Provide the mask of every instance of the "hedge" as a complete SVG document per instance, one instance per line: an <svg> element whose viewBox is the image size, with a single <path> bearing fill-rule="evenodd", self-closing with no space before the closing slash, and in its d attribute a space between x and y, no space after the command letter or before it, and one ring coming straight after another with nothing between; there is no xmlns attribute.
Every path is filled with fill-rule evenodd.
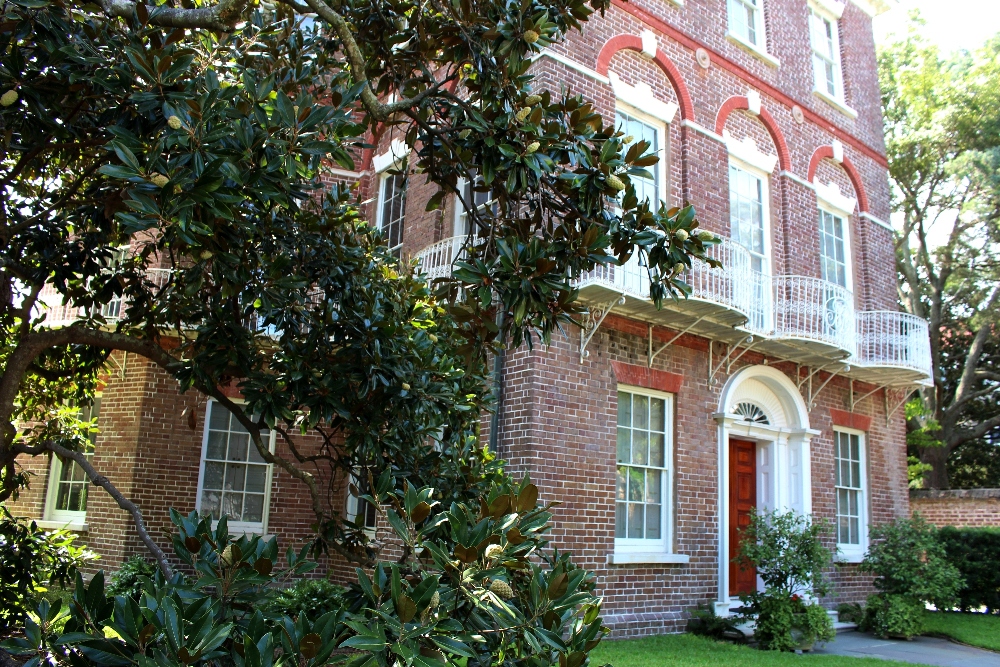
<svg viewBox="0 0 1000 667"><path fill-rule="evenodd" d="M990 528L965 528L943 527L938 532L939 539L944 547L949 561L959 569L965 580L965 585L959 593L961 611L977 610L985 606L990 613L1000 613L1000 529Z"/></svg>

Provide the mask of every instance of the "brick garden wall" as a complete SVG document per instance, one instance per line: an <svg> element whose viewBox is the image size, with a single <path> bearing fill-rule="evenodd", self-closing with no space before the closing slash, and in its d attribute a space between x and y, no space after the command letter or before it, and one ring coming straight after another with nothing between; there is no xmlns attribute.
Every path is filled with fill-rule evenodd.
<svg viewBox="0 0 1000 667"><path fill-rule="evenodd" d="M962 527L1000 527L1000 489L971 489L931 490L915 489L909 491L911 507L914 514L918 513L929 522L939 527L947 526Z"/></svg>

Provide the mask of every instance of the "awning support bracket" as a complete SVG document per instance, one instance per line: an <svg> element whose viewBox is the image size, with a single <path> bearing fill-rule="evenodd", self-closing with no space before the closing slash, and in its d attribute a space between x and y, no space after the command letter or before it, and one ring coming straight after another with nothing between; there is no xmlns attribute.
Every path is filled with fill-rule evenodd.
<svg viewBox="0 0 1000 667"><path fill-rule="evenodd" d="M713 366L714 341L710 340L709 361L709 373L708 380L709 384L713 383L715 377L724 365L726 368L726 374L729 375L733 365L756 345L757 341L753 335L749 335L741 341L747 345L740 354L735 357L732 356L739 347L739 340L730 345L726 355L721 359L718 365Z"/></svg>
<svg viewBox="0 0 1000 667"><path fill-rule="evenodd" d="M890 390L887 386L884 396L884 401L886 416L886 428L890 427L892 415L907 403L910 397L916 389L916 387L908 386L902 388L902 398L900 401L890 408L889 396Z"/></svg>
<svg viewBox="0 0 1000 667"><path fill-rule="evenodd" d="M807 405L810 412L814 409L816 400L825 387L836 377L841 373L850 372L850 365L845 365L841 368L831 373L827 380L823 382L815 392L813 390L813 384L812 380L813 374L810 374L809 378L808 397Z"/></svg>
<svg viewBox="0 0 1000 667"><path fill-rule="evenodd" d="M660 347L654 353L653 348L653 325L649 324L648 349L648 367L652 367L654 361L657 356L675 342L682 336L688 333L703 320L707 316L701 316L694 322L683 330L678 333Z"/></svg>
<svg viewBox="0 0 1000 667"><path fill-rule="evenodd" d="M850 379L850 412L854 412L857 405L862 401L885 388L882 386L877 386L870 391L860 396L857 396L854 389L854 380Z"/></svg>
<svg viewBox="0 0 1000 667"><path fill-rule="evenodd" d="M586 348L592 339L594 335L614 306L625 304L625 297L623 295L618 298L598 306L596 310L591 309L589 313L585 316L581 333L580 358L581 363L590 355Z"/></svg>

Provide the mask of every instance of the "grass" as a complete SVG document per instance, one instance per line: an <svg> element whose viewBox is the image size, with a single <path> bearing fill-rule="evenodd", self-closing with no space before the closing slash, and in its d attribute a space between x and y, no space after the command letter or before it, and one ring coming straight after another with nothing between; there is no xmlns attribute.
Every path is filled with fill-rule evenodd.
<svg viewBox="0 0 1000 667"><path fill-rule="evenodd" d="M996 651L1000 651L1000 616L974 613L942 612L926 612L925 617L925 634L938 635L951 638L962 643Z"/></svg>
<svg viewBox="0 0 1000 667"><path fill-rule="evenodd" d="M876 659L823 655L802 655L755 650L749 647L720 642L697 636L684 634L644 638L640 639L602 642L591 654L592 664L599 665L610 663L617 667L717 667L722 664L728 667L778 667L791 666L802 667L806 664L817 667L897 667L901 663Z"/></svg>

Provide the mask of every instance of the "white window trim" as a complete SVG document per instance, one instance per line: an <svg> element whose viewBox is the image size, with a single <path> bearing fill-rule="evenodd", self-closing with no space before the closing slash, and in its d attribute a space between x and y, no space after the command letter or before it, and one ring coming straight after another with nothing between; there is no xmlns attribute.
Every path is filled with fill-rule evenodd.
<svg viewBox="0 0 1000 667"><path fill-rule="evenodd" d="M810 14L815 13L831 22L833 26L833 36L834 70L836 94L832 95L826 90L817 85L815 67L815 47L813 43L813 32L810 15L809 20L810 62L813 72L813 94L845 115L853 119L858 118L858 112L849 106L846 102L846 91L839 30L839 22L844 10L844 5L834 0L809 0L808 7Z"/></svg>
<svg viewBox="0 0 1000 667"><path fill-rule="evenodd" d="M734 139L728 130L723 130L723 136L730 158L743 163L750 170L764 175L769 178L773 172L778 160L777 155L769 155L762 152L752 137L748 135L742 141Z"/></svg>
<svg viewBox="0 0 1000 667"><path fill-rule="evenodd" d="M658 142L660 149L658 153L660 160L654 167L656 168L656 178L661 200L669 207L671 198L667 171L669 167L668 159L669 155L669 125L676 112L676 105L670 104L665 105L667 109L658 109L662 112L669 112L669 107L674 106L673 112L661 115L647 111L645 107L636 107L627 99L617 98L616 103L616 109L645 123L656 129ZM651 208L655 209L659 206L659 202L651 202ZM655 105L651 111L657 111ZM657 100L655 101L660 104L665 104ZM648 90L651 97L652 91ZM636 101L642 100L632 98Z"/></svg>
<svg viewBox="0 0 1000 667"><path fill-rule="evenodd" d="M664 102L655 96L650 86L644 82L638 82L635 87L623 82L615 72L611 71L608 75L616 100L622 102L630 115L644 115L655 120L654 125L669 124L673 121L679 108L677 104L672 102Z"/></svg>
<svg viewBox="0 0 1000 667"><path fill-rule="evenodd" d="M841 194L839 187L834 183L823 185L817 180L815 187L819 209L842 219L843 223L846 284L846 289L853 294L853 257L852 253L853 241L851 230L851 220L856 204L856 199Z"/></svg>
<svg viewBox="0 0 1000 667"><path fill-rule="evenodd" d="M396 174L391 174L383 171L378 174L377 182L378 192L376 199L376 228L384 234L384 237L388 244L389 238L389 234L385 227L384 214L384 202L383 197L385 184L388 179L396 177ZM400 220L400 238L402 238L405 227L405 206L406 182L404 179L403 196L403 214ZM398 251L402 248L403 244L402 240L395 246L388 246L389 253L394 253Z"/></svg>
<svg viewBox="0 0 1000 667"><path fill-rule="evenodd" d="M857 111L851 107L847 105L843 99L837 98L830 95L825 91L814 88L813 93L814 95L830 105L849 118L856 119L859 115Z"/></svg>
<svg viewBox="0 0 1000 667"><path fill-rule="evenodd" d="M674 468L674 394L626 384L618 384L616 391L646 396L665 400L665 479L662 486L663 494L661 525L661 539L657 540L618 538L614 539L614 550L609 559L610 564L673 563L689 563L689 556L673 553L674 529L674 489L676 476ZM617 476L617 459L615 465Z"/></svg>
<svg viewBox="0 0 1000 667"><path fill-rule="evenodd" d="M267 532L273 479L273 464L267 464L262 520L260 523L228 520L228 527L231 534L236 535L244 534L265 536ZM199 474L196 492L196 513L201 516L201 507L207 448L210 426L210 405L214 404L229 413L228 409L214 400L209 400L206 404L204 414L203 439L199 463ZM272 454L275 450L276 432L269 429L269 450ZM233 403L242 405L246 402L241 399L232 398ZM213 530L217 527L218 521L212 519ZM251 437L248 446L255 446Z"/></svg>
<svg viewBox="0 0 1000 667"><path fill-rule="evenodd" d="M861 498L859 504L860 539L857 545L837 543L837 550L834 561L844 563L861 563L868 548L869 538L869 497L867 433L863 431L846 427L836 426L833 431L859 436L859 446L861 485ZM836 487L834 487L834 506L836 512ZM836 455L834 461L836 466Z"/></svg>
<svg viewBox="0 0 1000 667"><path fill-rule="evenodd" d="M348 479L347 490L347 496L345 504L345 519L352 522L356 520L360 503L360 498L351 493L350 486L356 477L355 472L352 471L350 478ZM377 527L371 527L365 526L363 530L371 539L375 535ZM378 518L376 512L376 524L378 524Z"/></svg>
<svg viewBox="0 0 1000 667"><path fill-rule="evenodd" d="M55 510L55 504L58 493L58 485L64 463L57 455L52 454L51 459L43 513L44 520L35 522L39 528L53 530L64 529L83 532L87 530L86 511L77 511ZM94 398L102 398L102 392L97 392ZM96 419L100 420L100 411ZM88 505L90 494L88 489ZM87 484L92 484L88 480Z"/></svg>
<svg viewBox="0 0 1000 667"><path fill-rule="evenodd" d="M729 147L729 164L727 168L727 184L728 178L729 166L733 165L756 176L761 179L762 213L764 250L763 254L766 260L765 274L770 277L773 273L773 264L771 235L772 231L770 203L770 178L777 163L777 156L766 156L762 153L741 152L739 148L734 152L734 147L747 148L750 143L756 150L756 144L750 136L746 137L744 142L728 141L732 138L727 136L727 147ZM729 197L728 190L725 196Z"/></svg>
<svg viewBox="0 0 1000 667"><path fill-rule="evenodd" d="M780 60L767 52L767 32L764 14L764 0L760 0L760 5L756 8L757 18L758 43L751 42L730 29L729 2L726 0L727 24L727 39L731 42L751 55L761 60L770 67L780 68Z"/></svg>
<svg viewBox="0 0 1000 667"><path fill-rule="evenodd" d="M372 167L375 173L381 173L391 168L401 168L403 160L408 154L405 143L398 139L393 139L387 151L373 158Z"/></svg>
<svg viewBox="0 0 1000 667"><path fill-rule="evenodd" d="M828 207L820 205L819 210L824 211L834 216L842 219L843 224L845 267L844 266L846 281L845 289L849 292L853 294L853 273L852 250L852 242L850 226L850 217ZM820 255L822 259L822 249Z"/></svg>

